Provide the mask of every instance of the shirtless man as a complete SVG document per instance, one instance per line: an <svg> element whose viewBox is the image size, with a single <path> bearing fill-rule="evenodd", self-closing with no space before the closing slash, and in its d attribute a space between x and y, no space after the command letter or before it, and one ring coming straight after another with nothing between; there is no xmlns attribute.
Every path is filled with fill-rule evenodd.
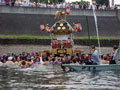
<svg viewBox="0 0 120 90"><path fill-rule="evenodd" d="M12 61L13 59L13 57L9 56L8 59L5 64L7 65L11 65L15 63Z"/></svg>

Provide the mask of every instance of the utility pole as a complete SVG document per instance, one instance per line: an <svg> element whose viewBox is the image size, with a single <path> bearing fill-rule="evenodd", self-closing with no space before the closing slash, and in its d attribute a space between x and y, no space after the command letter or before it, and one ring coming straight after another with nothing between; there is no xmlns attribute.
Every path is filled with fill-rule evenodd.
<svg viewBox="0 0 120 90"><path fill-rule="evenodd" d="M112 0L112 8L114 5L114 0Z"/></svg>

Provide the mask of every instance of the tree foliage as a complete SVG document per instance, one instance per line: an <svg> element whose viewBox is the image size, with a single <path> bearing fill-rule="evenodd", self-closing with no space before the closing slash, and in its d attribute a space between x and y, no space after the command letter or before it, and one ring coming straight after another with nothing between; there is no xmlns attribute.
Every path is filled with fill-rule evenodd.
<svg viewBox="0 0 120 90"><path fill-rule="evenodd" d="M52 3L64 2L65 0L40 0L40 4L41 3L45 1L45 3L48 3L48 1L52 2L50 3L54 2ZM37 0L37 1L38 1L39 0Z"/></svg>
<svg viewBox="0 0 120 90"><path fill-rule="evenodd" d="M64 0L58 0L58 2L64 2Z"/></svg>
<svg viewBox="0 0 120 90"><path fill-rule="evenodd" d="M102 6L105 2L106 5L109 5L109 0L96 0L97 5L98 4L102 4Z"/></svg>
<svg viewBox="0 0 120 90"><path fill-rule="evenodd" d="M37 3L39 1L37 0L33 0Z"/></svg>
<svg viewBox="0 0 120 90"><path fill-rule="evenodd" d="M48 4L48 0L45 0L45 3Z"/></svg>
<svg viewBox="0 0 120 90"><path fill-rule="evenodd" d="M82 0L80 1L73 2L71 3L78 4L88 4L90 2Z"/></svg>
<svg viewBox="0 0 120 90"><path fill-rule="evenodd" d="M58 3L58 0L55 0L55 3Z"/></svg>
<svg viewBox="0 0 120 90"><path fill-rule="evenodd" d="M58 3L58 0L53 0L54 3Z"/></svg>
<svg viewBox="0 0 120 90"><path fill-rule="evenodd" d="M50 3L54 2L52 1L54 0L50 0Z"/></svg>
<svg viewBox="0 0 120 90"><path fill-rule="evenodd" d="M44 2L42 1L44 0L40 0L40 3Z"/></svg>

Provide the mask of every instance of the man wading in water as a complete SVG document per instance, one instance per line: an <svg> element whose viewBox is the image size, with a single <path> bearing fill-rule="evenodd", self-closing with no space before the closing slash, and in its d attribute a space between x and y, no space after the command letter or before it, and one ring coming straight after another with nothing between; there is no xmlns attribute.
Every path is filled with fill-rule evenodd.
<svg viewBox="0 0 120 90"><path fill-rule="evenodd" d="M120 44L118 48L119 49L116 49L113 56L113 60L115 60L116 64L120 64Z"/></svg>
<svg viewBox="0 0 120 90"><path fill-rule="evenodd" d="M90 51L91 55L92 53L91 57L92 65L99 65L100 63L100 59L98 51L96 50L94 45L92 45Z"/></svg>

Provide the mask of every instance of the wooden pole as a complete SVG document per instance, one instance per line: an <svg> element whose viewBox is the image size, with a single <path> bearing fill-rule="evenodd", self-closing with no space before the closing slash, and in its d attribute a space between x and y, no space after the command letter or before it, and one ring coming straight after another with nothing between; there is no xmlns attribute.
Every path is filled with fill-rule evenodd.
<svg viewBox="0 0 120 90"><path fill-rule="evenodd" d="M117 54L116 67L116 71L118 78L119 76L119 62L120 50L120 41L119 39L119 44Z"/></svg>
<svg viewBox="0 0 120 90"><path fill-rule="evenodd" d="M88 33L88 44L90 50L91 41L90 36L89 25L88 20L88 16L86 16L87 29Z"/></svg>

